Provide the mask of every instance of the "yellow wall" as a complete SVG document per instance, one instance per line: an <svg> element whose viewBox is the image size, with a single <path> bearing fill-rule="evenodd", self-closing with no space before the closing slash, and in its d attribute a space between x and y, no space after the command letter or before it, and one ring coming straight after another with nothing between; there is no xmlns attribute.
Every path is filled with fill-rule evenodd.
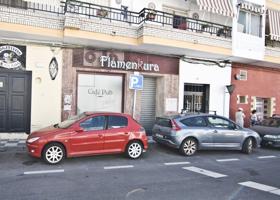
<svg viewBox="0 0 280 200"><path fill-rule="evenodd" d="M276 10L280 10L280 2L278 3L274 2L276 1L267 0L266 3L266 7L272 9Z"/></svg>

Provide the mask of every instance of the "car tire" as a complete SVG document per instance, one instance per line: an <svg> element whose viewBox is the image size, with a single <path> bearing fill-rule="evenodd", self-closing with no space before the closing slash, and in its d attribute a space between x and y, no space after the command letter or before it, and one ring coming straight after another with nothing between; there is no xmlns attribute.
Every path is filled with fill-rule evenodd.
<svg viewBox="0 0 280 200"><path fill-rule="evenodd" d="M251 154L253 150L253 139L251 138L247 138L243 144L242 148L242 152L246 154Z"/></svg>
<svg viewBox="0 0 280 200"><path fill-rule="evenodd" d="M143 149L143 145L138 141L132 141L130 142L129 142L126 148L126 153L127 157L133 159L137 159L142 155Z"/></svg>
<svg viewBox="0 0 280 200"><path fill-rule="evenodd" d="M198 148L198 144L196 140L192 138L188 138L186 139L185 139L182 143L180 147L180 151L183 155L187 156L191 156L195 154Z"/></svg>
<svg viewBox="0 0 280 200"><path fill-rule="evenodd" d="M49 143L51 144L46 145L42 153L43 160L47 163L52 165L60 163L65 157L66 152L64 146L58 143Z"/></svg>

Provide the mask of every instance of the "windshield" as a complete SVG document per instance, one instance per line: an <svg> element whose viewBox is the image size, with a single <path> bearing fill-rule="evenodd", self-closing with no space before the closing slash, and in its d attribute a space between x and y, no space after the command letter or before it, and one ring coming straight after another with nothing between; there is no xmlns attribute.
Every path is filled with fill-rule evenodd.
<svg viewBox="0 0 280 200"><path fill-rule="evenodd" d="M82 114L73 116L66 120L56 125L58 128L67 128L71 126L73 124L86 116L83 112Z"/></svg>

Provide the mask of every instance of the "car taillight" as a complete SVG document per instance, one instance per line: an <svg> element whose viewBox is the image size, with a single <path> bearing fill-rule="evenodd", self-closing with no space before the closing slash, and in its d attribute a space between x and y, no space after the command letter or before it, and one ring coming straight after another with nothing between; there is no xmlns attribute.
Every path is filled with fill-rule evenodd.
<svg viewBox="0 0 280 200"><path fill-rule="evenodd" d="M177 123L173 120L171 120L172 128L173 130L177 131L181 130L181 129Z"/></svg>

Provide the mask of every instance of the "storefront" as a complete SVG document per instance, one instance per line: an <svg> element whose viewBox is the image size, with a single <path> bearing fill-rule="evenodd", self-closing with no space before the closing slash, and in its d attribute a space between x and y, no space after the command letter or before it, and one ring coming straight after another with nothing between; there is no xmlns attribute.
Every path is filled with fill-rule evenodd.
<svg viewBox="0 0 280 200"><path fill-rule="evenodd" d="M116 50L112 51L91 49L66 49L64 53L63 82L63 119L76 114L86 111L98 111L121 112L132 114L134 97L134 90L129 89L130 76L136 72L144 76L144 80L143 89L137 91L135 101L135 110L134 117L150 132L156 116L167 114L176 113L178 109L178 92L177 88L178 84L179 62L179 58L139 53L118 51Z"/></svg>
<svg viewBox="0 0 280 200"><path fill-rule="evenodd" d="M235 113L239 107L243 108L244 112L246 116L245 121L245 125L247 128L250 124L250 117L251 111L255 109L257 110L257 114L260 120L271 116L274 114L279 114L280 109L276 106L280 104L280 98L279 89L277 86L280 81L280 70L271 68L263 67L234 63L232 71L232 85L234 85L234 90L231 96L230 113L231 119L235 120Z"/></svg>
<svg viewBox="0 0 280 200"><path fill-rule="evenodd" d="M26 133L33 131L60 121L61 95L61 53L60 48L45 46L41 46L26 44L27 45L0 44L0 132L9 133L19 132Z"/></svg>
<svg viewBox="0 0 280 200"><path fill-rule="evenodd" d="M183 109L187 112L191 112L216 113L228 117L229 115L229 94L226 88L230 84L231 78L231 66L228 64L221 67L216 64L211 63L207 64L200 63L198 62L186 61L180 60L180 68L179 101L179 110Z"/></svg>

